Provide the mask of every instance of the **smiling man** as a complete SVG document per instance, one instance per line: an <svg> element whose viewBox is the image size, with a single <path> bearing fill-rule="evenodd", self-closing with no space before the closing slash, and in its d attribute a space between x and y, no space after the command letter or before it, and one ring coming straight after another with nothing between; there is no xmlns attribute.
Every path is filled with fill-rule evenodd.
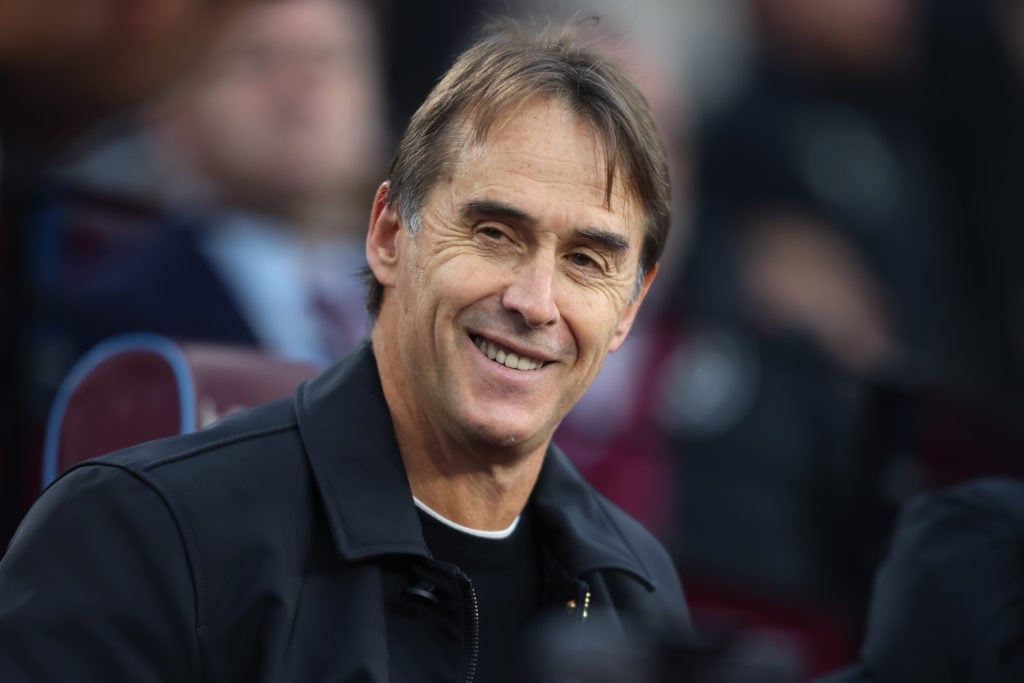
<svg viewBox="0 0 1024 683"><path fill-rule="evenodd" d="M606 355L622 345L655 274L669 219L669 172L647 105L634 84L601 56L580 47L571 32L531 34L515 24L500 24L460 58L413 117L373 205L367 242L373 332L368 342L286 400L232 416L202 432L140 446L81 465L57 481L30 512L0 566L0 677L4 680L185 680L346 681L523 680L524 640L540 618L603 642L684 637L690 627L679 580L666 553L650 534L593 490L550 441L556 427L597 376Z"/></svg>

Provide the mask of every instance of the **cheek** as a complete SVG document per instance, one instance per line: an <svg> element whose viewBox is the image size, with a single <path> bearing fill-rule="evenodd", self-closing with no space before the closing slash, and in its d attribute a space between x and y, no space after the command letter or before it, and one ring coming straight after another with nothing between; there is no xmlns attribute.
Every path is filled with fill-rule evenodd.
<svg viewBox="0 0 1024 683"><path fill-rule="evenodd" d="M483 295L500 290L509 276L510 271L507 265L476 257L472 250L461 245L448 245L438 249L425 260L422 266L424 287L430 287L440 292L454 304L464 304L476 299Z"/></svg>
<svg viewBox="0 0 1024 683"><path fill-rule="evenodd" d="M405 291L403 313L415 319L414 325L432 325L436 320L452 318L468 297L466 293L472 289L473 283L480 276L471 269L460 267L460 259L446 258L444 254L425 252L410 238L407 263L408 267L401 270L401 280L397 286Z"/></svg>
<svg viewBox="0 0 1024 683"><path fill-rule="evenodd" d="M580 355L602 356L608 352L610 344L617 330L628 303L625 299L616 292L600 290L586 293L571 292L565 297L561 309L563 318L568 324L579 348Z"/></svg>

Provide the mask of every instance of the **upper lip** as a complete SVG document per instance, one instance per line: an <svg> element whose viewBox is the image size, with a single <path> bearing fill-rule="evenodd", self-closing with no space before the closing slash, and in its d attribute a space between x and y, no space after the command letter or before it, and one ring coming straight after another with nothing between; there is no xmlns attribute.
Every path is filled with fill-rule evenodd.
<svg viewBox="0 0 1024 683"><path fill-rule="evenodd" d="M521 357L525 357L541 361L547 363L556 361L557 359L546 353L535 349L526 349L514 343L510 343L504 340L495 338L488 335L477 332L470 332L470 337L478 337L484 340L513 353Z"/></svg>

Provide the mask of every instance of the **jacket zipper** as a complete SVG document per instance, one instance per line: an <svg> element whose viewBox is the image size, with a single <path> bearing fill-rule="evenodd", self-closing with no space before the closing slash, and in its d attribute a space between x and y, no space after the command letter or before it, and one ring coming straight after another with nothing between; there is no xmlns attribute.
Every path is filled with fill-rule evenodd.
<svg viewBox="0 0 1024 683"><path fill-rule="evenodd" d="M465 573L459 571L459 580L466 589L469 600L465 604L466 619L469 624L469 649L464 680L468 683L472 683L478 666L479 652L479 637L480 633L479 618L479 607L477 595L471 580Z"/></svg>

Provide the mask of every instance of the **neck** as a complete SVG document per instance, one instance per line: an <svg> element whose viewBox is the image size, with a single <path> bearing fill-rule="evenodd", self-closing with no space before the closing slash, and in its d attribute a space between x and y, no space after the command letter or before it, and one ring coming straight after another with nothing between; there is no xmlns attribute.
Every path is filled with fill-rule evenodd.
<svg viewBox="0 0 1024 683"><path fill-rule="evenodd" d="M407 449L399 438L399 445L413 495L431 509L447 519L463 526L484 531L495 531L507 529L524 509L539 473L542 458L534 458L514 468L463 468L460 472L458 465L469 459L462 453L453 458L450 452L441 454Z"/></svg>
<svg viewBox="0 0 1024 683"><path fill-rule="evenodd" d="M537 480L550 439L529 450L476 442L437 430L421 406L410 401L400 359L393 345L382 343L375 327L374 350L384 393L391 415L400 452L413 495L434 511L457 524L479 530L490 531L506 529L523 510Z"/></svg>

